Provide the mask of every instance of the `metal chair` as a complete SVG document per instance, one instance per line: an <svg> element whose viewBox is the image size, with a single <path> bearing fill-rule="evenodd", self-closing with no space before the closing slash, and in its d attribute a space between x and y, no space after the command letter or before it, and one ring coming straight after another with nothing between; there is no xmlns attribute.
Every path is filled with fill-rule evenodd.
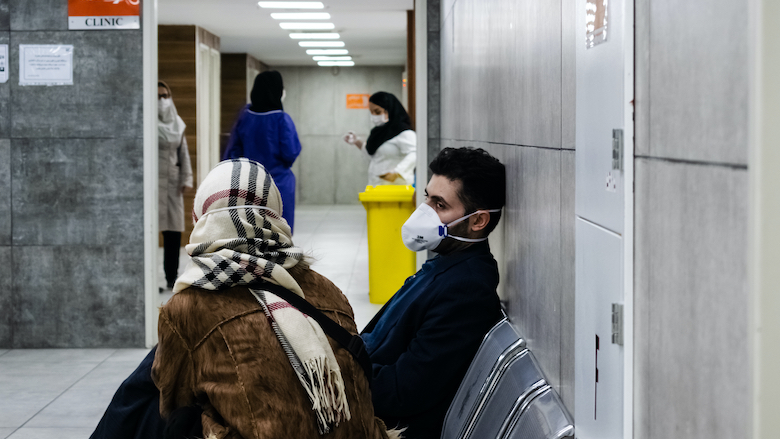
<svg viewBox="0 0 780 439"><path fill-rule="evenodd" d="M514 413L518 412L529 399L540 389L548 386L543 373L532 353L526 349L512 355L499 369L494 378L490 383L483 400L477 408L475 415L466 426L461 438L487 439L500 438L501 428Z"/></svg>
<svg viewBox="0 0 780 439"><path fill-rule="evenodd" d="M574 437L574 426L573 421L556 392L549 386L543 386L515 407L512 413L504 422L496 438L501 439L561 439Z"/></svg>
<svg viewBox="0 0 780 439"><path fill-rule="evenodd" d="M519 336L506 317L493 327L485 336L446 414L441 439L461 439L468 426L469 422L479 415L478 408L483 405L490 383L496 379L496 374L511 356L525 349L526 342Z"/></svg>

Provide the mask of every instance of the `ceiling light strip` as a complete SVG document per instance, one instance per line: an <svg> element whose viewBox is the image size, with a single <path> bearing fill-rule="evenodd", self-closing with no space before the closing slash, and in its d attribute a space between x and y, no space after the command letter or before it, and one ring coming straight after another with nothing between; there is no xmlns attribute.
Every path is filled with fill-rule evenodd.
<svg viewBox="0 0 780 439"><path fill-rule="evenodd" d="M257 5L261 8L278 9L323 9L325 5L321 2L309 2L287 1L259 1Z"/></svg>

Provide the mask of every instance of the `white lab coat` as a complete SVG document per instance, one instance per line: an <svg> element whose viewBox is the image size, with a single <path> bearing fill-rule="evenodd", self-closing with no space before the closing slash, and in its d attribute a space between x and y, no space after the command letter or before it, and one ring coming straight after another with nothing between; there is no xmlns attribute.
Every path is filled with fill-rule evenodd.
<svg viewBox="0 0 780 439"><path fill-rule="evenodd" d="M374 186L379 185L410 185L414 184L414 171L416 164L416 146L417 140L416 133L412 130L405 130L396 136L388 140L378 147L373 156L366 154L370 160L368 172L368 185ZM378 177L389 172L396 172L401 176L394 181L390 182ZM361 149L365 151L365 147Z"/></svg>

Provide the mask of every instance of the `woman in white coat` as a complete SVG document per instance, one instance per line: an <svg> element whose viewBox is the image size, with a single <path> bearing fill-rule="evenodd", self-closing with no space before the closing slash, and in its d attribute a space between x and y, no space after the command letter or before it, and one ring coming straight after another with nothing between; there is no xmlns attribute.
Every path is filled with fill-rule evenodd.
<svg viewBox="0 0 780 439"><path fill-rule="evenodd" d="M184 134L186 126L178 113L173 103L170 89L166 83L159 81L158 86L158 164L159 168L158 179L159 227L162 233L164 246L164 268L168 289L172 288L177 276L182 233L185 229L183 192L188 188L193 188L193 175L187 143Z"/></svg>
<svg viewBox="0 0 780 439"><path fill-rule="evenodd" d="M368 185L414 185L414 171L416 163L416 134L411 128L410 118L400 102L395 96L389 93L380 91L372 95L369 99L369 108L371 121L374 127L365 143L351 131L344 137L345 142L349 143L366 152L370 159L368 174Z"/></svg>

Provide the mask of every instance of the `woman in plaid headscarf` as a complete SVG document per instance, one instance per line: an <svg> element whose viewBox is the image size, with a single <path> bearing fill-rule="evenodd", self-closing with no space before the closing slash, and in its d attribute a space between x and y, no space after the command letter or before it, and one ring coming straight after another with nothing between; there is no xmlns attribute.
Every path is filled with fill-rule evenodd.
<svg viewBox="0 0 780 439"><path fill-rule="evenodd" d="M198 190L193 215L195 226L186 250L193 258L174 286L175 295L160 311L159 342L151 374L160 392L160 411L164 418L177 409L198 403L202 410L203 437L218 438L312 438L331 433L328 438L388 438L388 433L382 421L374 417L368 382L360 366L347 351L326 336L316 322L263 287L269 283L279 285L304 298L352 334L357 334L352 311L347 299L333 283L309 268L301 250L293 245L289 226L282 216L281 196L273 181L260 164L246 159L235 159L220 163L205 179Z"/></svg>

